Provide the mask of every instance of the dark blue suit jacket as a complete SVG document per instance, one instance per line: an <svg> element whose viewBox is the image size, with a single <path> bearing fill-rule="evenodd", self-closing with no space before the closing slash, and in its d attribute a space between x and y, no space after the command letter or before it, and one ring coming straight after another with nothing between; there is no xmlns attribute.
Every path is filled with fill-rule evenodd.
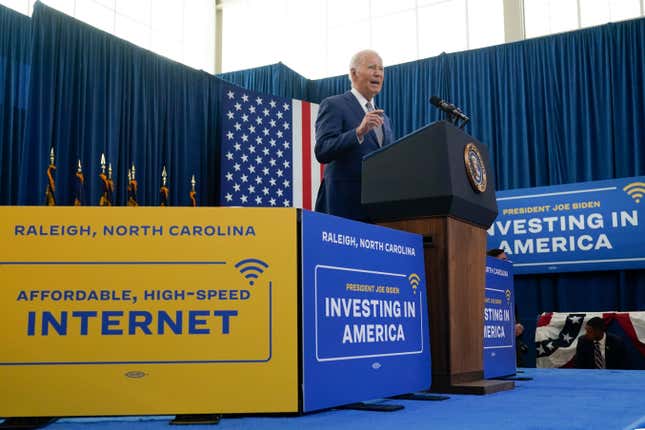
<svg viewBox="0 0 645 430"><path fill-rule="evenodd" d="M365 135L361 145L356 134L356 129L360 124L364 116L365 112L354 95L349 91L341 95L334 96L324 99L320 105L316 123L316 136L315 153L317 160L325 165L324 176L318 192L315 210L356 220L367 220L367 215L361 204L361 173L362 157L380 148L373 129ZM394 141L389 119L385 115L383 129L384 135L383 146L389 145Z"/></svg>
<svg viewBox="0 0 645 430"><path fill-rule="evenodd" d="M629 369L625 346L620 338L609 333L605 333L606 338L605 343L605 367L608 369ZM591 369L595 368L594 353L594 348L593 341L584 336L579 336L574 359L574 368Z"/></svg>

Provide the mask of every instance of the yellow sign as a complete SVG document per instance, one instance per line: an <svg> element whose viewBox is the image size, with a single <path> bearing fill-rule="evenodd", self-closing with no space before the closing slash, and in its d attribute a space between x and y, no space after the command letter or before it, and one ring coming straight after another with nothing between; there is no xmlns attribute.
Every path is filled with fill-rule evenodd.
<svg viewBox="0 0 645 430"><path fill-rule="evenodd" d="M0 377L3 387L0 397L0 416L58 416L266 412L293 412L298 410L296 210L252 208L0 207L2 222L0 229L0 344Z"/></svg>

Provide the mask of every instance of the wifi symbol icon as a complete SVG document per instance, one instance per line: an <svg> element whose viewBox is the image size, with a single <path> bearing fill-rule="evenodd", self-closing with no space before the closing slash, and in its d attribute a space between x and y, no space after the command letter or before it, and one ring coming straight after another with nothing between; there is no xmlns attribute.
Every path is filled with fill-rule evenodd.
<svg viewBox="0 0 645 430"><path fill-rule="evenodd" d="M262 260L251 258L242 260L235 264L235 268L239 270L239 271L248 282L250 286L254 286L255 280L270 266Z"/></svg>
<svg viewBox="0 0 645 430"><path fill-rule="evenodd" d="M636 203L640 203L640 199L645 195L645 183L641 182L634 182L625 186L623 189L629 196L633 198Z"/></svg>
<svg viewBox="0 0 645 430"><path fill-rule="evenodd" d="M413 290L413 293L416 294L416 292L417 288L420 283L421 279L420 278L416 273L413 273L408 276L408 277L410 284Z"/></svg>

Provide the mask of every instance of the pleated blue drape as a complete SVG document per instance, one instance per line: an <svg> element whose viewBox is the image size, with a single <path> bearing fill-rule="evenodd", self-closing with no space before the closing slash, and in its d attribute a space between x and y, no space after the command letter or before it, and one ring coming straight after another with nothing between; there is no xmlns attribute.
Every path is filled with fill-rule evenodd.
<svg viewBox="0 0 645 430"><path fill-rule="evenodd" d="M30 74L31 25L29 18L0 5L0 177L0 205L16 204L18 194L18 182L21 175L19 168L19 157L23 142L24 131L27 109L27 98Z"/></svg>
<svg viewBox="0 0 645 430"><path fill-rule="evenodd" d="M201 204L215 203L218 177L217 115L218 81L208 74L194 70L151 53L57 12L40 3L36 3L33 16L32 74L26 130L20 166L19 204L42 205L45 177L50 147L54 148L56 155L57 204L72 204L74 173L80 158L86 179L84 205L97 205L101 191L101 183L99 179L101 153L112 165L115 187L114 204L123 205L127 199L127 171L134 164L139 185L138 200L141 205L158 205L160 201L161 172L164 165L168 174L171 205L189 205L190 178L195 175L197 182L197 198Z"/></svg>
<svg viewBox="0 0 645 430"><path fill-rule="evenodd" d="M385 109L392 121L395 134L400 137L442 116L428 102L430 95L436 95L461 107L472 118L465 130L489 146L496 175L497 190L559 184L639 175L645 172L644 138L645 110L643 105L645 98L645 18L557 35L459 53L443 54L438 57L387 67L384 87L377 99L377 104ZM309 100L317 102L330 95L345 91L351 87L346 75L309 82Z"/></svg>
<svg viewBox="0 0 645 430"><path fill-rule="evenodd" d="M274 64L246 70L218 74L217 77L242 87L252 89L256 91L283 97L304 100L308 100L308 80L282 63Z"/></svg>

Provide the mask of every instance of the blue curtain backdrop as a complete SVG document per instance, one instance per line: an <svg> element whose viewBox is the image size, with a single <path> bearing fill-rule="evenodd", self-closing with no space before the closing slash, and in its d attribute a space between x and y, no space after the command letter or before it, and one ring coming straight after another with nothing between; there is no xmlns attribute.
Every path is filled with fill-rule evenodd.
<svg viewBox="0 0 645 430"><path fill-rule="evenodd" d="M29 18L0 5L0 177L0 205L16 204L17 199L18 183L21 173L19 169L19 156L22 145L27 105L27 91L29 83L30 69L31 26Z"/></svg>
<svg viewBox="0 0 645 430"><path fill-rule="evenodd" d="M197 182L197 197L200 204L213 204L216 200L218 155L216 123L219 85L213 77L158 56L75 20L40 3L36 3L33 16L32 75L26 131L20 166L19 204L42 205L50 147L54 148L56 155L57 204L70 205L73 200L74 173L80 158L86 180L84 205L97 205L102 190L99 178L101 153L112 164L115 187L114 204L123 205L127 199L127 171L134 163L139 184L138 203L145 205L158 205L160 201L161 172L165 164L168 175L171 205L189 205L190 177L195 174Z"/></svg>
<svg viewBox="0 0 645 430"><path fill-rule="evenodd" d="M49 149L53 145L57 154L57 203L71 205L74 173L80 157L86 177L85 204L96 205L100 195L99 162L101 152L111 161L116 185L115 203L122 206L126 201L127 170L134 162L140 184L139 204L158 205L162 165L167 165L171 205L188 205L189 178L195 173L200 205L213 205L219 200L219 147L218 109L222 88L220 79L175 63L116 38L37 3L32 21L0 6L0 204L43 204ZM395 134L399 137L443 116L427 102L434 94L458 105L473 118L466 130L489 146L496 175L496 189L540 186L645 174L645 18L585 30L426 59L386 68L385 85L376 102L392 117ZM516 287L520 319L526 326L525 342L531 343L537 312L600 310L645 310L645 270L633 271L593 272L516 277ZM349 90L349 81L346 75L311 82L280 63L260 68L220 75L224 79L253 90L317 102L328 96Z"/></svg>
<svg viewBox="0 0 645 430"><path fill-rule="evenodd" d="M217 75L217 77L239 86L261 92L287 98L293 98L303 100L308 100L308 80L282 63L274 64L246 70L224 73Z"/></svg>
<svg viewBox="0 0 645 430"><path fill-rule="evenodd" d="M541 38L458 53L387 67L384 88L377 98L377 104L385 109L392 121L395 134L400 137L442 116L428 101L430 95L436 95L457 105L472 118L465 130L489 146L496 175L496 186L498 190L559 184L639 175L645 172L645 151L642 147L645 140L645 60L645 18ZM328 96L348 90L350 86L347 75L309 82L309 101L318 102Z"/></svg>

